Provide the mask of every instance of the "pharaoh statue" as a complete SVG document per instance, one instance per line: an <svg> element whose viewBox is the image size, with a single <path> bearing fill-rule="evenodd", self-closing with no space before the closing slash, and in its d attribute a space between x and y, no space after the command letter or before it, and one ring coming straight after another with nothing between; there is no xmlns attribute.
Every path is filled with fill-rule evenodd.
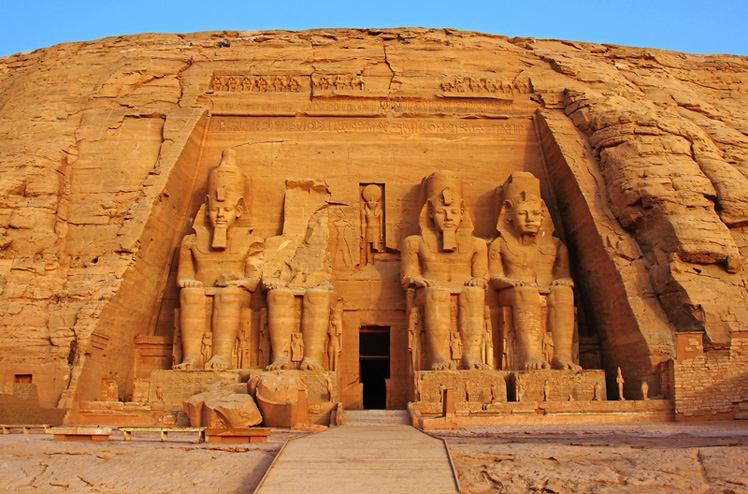
<svg viewBox="0 0 748 494"><path fill-rule="evenodd" d="M501 189L500 211L497 226L499 236L491 244L489 250L490 286L498 291L499 305L510 307L519 356L515 356L515 364L522 370L552 369L581 369L572 359L572 352L575 324L575 316L573 300L573 282L570 275L567 250L563 243L553 236L553 225L547 208L540 196L540 185L538 179L529 172L513 172ZM552 334L552 346L546 343L546 353L551 346L553 355L550 363L544 354L543 341L546 330Z"/></svg>
<svg viewBox="0 0 748 494"><path fill-rule="evenodd" d="M423 308L422 322L425 330L425 351L427 358L426 366L432 370L454 369L457 365L451 360L450 343L450 333L453 327L452 312L452 298L457 298L457 316L455 321L462 345L461 367L466 369L485 368L481 354L484 326L484 306L487 269L487 247L484 241L472 235L472 222L465 210L461 182L454 172L448 171L437 171L426 178L422 185L425 201L419 219L421 234L407 237L402 245L401 279L404 290L415 290L414 304Z"/></svg>
<svg viewBox="0 0 748 494"><path fill-rule="evenodd" d="M361 212L361 230L362 245L364 252L362 259L362 263L367 264L372 264L374 252L384 252L384 238L383 211L381 206L382 190L380 186L375 184L368 184L363 189L361 194L364 202Z"/></svg>
<svg viewBox="0 0 748 494"><path fill-rule="evenodd" d="M239 328L241 309L249 306L251 294L257 288L260 278L255 266L249 261L262 250L262 239L251 235L249 228L238 226L236 222L245 212L244 192L247 180L236 165L236 155L234 150L228 149L223 152L220 164L210 172L206 199L197 214L192 233L185 236L180 246L177 283L180 288L180 325L183 350L183 361L174 368L181 369L199 368L203 363L205 369L225 369L231 366L232 353ZM204 345L206 332L212 332L211 346ZM212 313L208 328L208 315L209 299L212 299ZM209 348L204 358L202 353Z"/></svg>

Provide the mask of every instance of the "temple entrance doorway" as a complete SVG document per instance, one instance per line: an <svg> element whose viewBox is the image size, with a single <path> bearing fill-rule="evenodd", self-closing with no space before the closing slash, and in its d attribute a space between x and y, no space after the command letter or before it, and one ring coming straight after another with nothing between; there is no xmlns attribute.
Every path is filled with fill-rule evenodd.
<svg viewBox="0 0 748 494"><path fill-rule="evenodd" d="M365 409L385 409L387 405L387 394L386 383L390 376L390 328L379 326L366 326L360 328L359 341L360 380L363 385L363 404Z"/></svg>

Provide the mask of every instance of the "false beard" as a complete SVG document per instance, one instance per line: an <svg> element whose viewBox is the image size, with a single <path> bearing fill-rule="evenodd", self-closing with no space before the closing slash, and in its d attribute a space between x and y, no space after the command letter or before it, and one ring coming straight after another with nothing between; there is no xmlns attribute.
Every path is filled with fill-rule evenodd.
<svg viewBox="0 0 748 494"><path fill-rule="evenodd" d="M214 228L211 247L214 249L224 250L227 246L227 235L228 231L225 226L218 226Z"/></svg>

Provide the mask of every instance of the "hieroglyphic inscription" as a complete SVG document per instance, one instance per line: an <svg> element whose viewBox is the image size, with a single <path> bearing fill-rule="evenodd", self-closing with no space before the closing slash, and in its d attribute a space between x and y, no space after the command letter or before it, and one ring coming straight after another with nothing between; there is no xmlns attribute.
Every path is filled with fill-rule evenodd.
<svg viewBox="0 0 748 494"><path fill-rule="evenodd" d="M226 75L214 74L209 87L215 92L248 93L287 92L300 92L302 87L301 81L300 77L282 76L250 75Z"/></svg>
<svg viewBox="0 0 748 494"><path fill-rule="evenodd" d="M469 77L453 77L441 82L440 89L445 93L476 93L512 95L517 94L529 94L531 88L529 82L524 80L505 81L492 79Z"/></svg>
<svg viewBox="0 0 748 494"><path fill-rule="evenodd" d="M221 133L294 132L314 133L321 132L348 133L377 133L395 135L526 135L531 131L531 120L497 121L450 121L419 119L404 119L400 121L390 121L362 118L355 119L347 118L305 117L291 118L271 118L213 117L210 127L212 132Z"/></svg>
<svg viewBox="0 0 748 494"><path fill-rule="evenodd" d="M478 99L472 100L465 98L442 98L434 100L416 100L393 98L369 99L337 99L315 98L307 102L290 105L280 102L263 101L259 104L254 103L251 98L241 100L235 99L214 102L214 114L227 114L294 115L300 112L322 112L327 114L334 113L345 115L396 115L445 114L487 115L493 118L500 118L506 114L532 114L539 106L531 101L519 101L508 98ZM237 96L242 93L230 93Z"/></svg>

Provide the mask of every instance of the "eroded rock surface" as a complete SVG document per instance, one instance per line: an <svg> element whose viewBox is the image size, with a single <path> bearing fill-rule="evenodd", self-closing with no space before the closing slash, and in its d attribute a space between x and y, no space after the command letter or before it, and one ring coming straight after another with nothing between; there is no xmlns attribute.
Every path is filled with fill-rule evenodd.
<svg viewBox="0 0 748 494"><path fill-rule="evenodd" d="M345 170L362 183L377 183L375 176L358 177L355 166L413 160L417 152L432 165L459 167L467 180L477 180L528 143L496 146L494 140L537 132L560 220L556 222L582 276L576 282L590 326L599 334L607 371L622 367L628 395L637 397L644 379L655 395L675 353L674 332L703 332L705 349L725 356L736 334L746 333L748 317L745 262L748 241L748 58L735 56L699 56L657 50L549 40L517 39L448 30L407 29L399 30L322 30L303 32L223 32L182 35L142 35L66 44L0 59L0 314L3 319L2 391L9 392L14 375L33 367L42 406L72 407L81 400L96 399L102 378L117 378L123 399L133 395L133 341L137 337L172 335L177 292L168 272L174 248L195 210L193 193L204 179L203 136L244 129L240 114L256 117L236 147L261 165L283 157L287 176L327 178L321 170ZM266 131L380 133L361 149L356 163L336 153L334 137L315 153ZM376 252L398 253L400 240L414 233L416 224L388 213L383 242ZM269 188L257 199L261 211L282 211L283 190ZM265 238L279 234L277 212L257 221L256 230ZM490 139L457 152L452 136L491 135ZM476 236L491 237L491 221L476 218ZM401 211L413 205L406 185L389 189L404 198ZM401 139L389 155L374 151L394 135ZM483 197L468 207L491 217ZM409 184L405 171L390 174L393 183ZM408 399L398 387L393 396L400 407ZM350 249L332 260L357 257ZM740 377L734 386L743 391L748 384ZM302 248L295 252L299 262L307 262ZM266 180L272 170L266 167L257 177ZM335 175L331 187L344 179Z"/></svg>

